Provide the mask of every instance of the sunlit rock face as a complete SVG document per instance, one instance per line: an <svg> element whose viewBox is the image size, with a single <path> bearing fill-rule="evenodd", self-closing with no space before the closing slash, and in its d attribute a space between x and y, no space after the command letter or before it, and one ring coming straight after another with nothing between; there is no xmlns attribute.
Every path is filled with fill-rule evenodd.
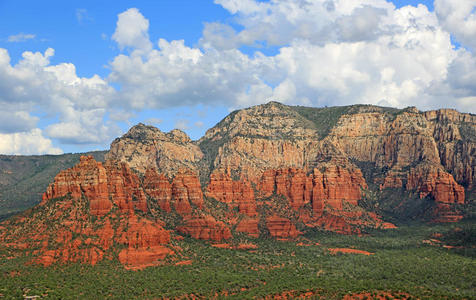
<svg viewBox="0 0 476 300"><path fill-rule="evenodd" d="M47 264L74 261L95 264L104 259L117 259L128 268L141 268L159 264L177 255L170 239L185 236L197 239L219 242L245 236L256 238L294 239L310 228L320 228L344 234L361 234L365 228L395 228L394 224L384 221L375 208L386 198L377 198L388 190L406 193L414 198L431 204L430 210L421 214L439 222L455 222L463 217L456 207L465 203L465 194L473 193L476 173L476 117L451 110L420 112L414 108L396 109L363 105L328 108L291 107L274 102L233 112L205 134L199 141L193 141L178 129L165 134L156 128L140 124L133 127L123 136L113 141L105 163L96 162L92 157L82 157L78 165L59 173L44 194L40 205L22 215L3 222L0 242L16 249L30 249L36 263ZM360 205L367 202L369 195L374 195L374 207Z"/></svg>

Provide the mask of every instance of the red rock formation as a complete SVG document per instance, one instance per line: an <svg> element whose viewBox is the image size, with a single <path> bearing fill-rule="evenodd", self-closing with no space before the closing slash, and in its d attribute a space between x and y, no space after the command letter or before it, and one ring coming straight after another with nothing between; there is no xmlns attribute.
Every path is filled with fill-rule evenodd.
<svg viewBox="0 0 476 300"><path fill-rule="evenodd" d="M208 196L215 198L217 200L228 204L232 207L238 207L240 213L245 214L249 216L253 216L257 215L256 208L256 203L253 189L251 185L247 180L233 181L228 174L216 172L216 173L211 174L208 189Z"/></svg>
<svg viewBox="0 0 476 300"><path fill-rule="evenodd" d="M316 200L315 212L318 212L320 207L319 200L324 200L324 203L337 210L342 210L343 201L356 206L359 199L361 199L361 188L366 188L367 186L360 170L349 171L349 170L339 166L328 166L322 174L319 170L314 170L313 184L318 187L315 190L317 195L313 194L313 200Z"/></svg>
<svg viewBox="0 0 476 300"><path fill-rule="evenodd" d="M144 183L144 189L151 197L155 198L159 205L161 209L167 212L171 212L172 187L168 179L162 174L158 174L155 168L148 168L145 174Z"/></svg>
<svg viewBox="0 0 476 300"><path fill-rule="evenodd" d="M420 194L420 199L430 195L436 201L436 208L434 212L435 217L433 221L442 222L453 222L458 221L463 218L458 212L453 209L454 204L463 204L465 199L465 193L464 188L455 181L452 175L439 168L430 166L423 166L411 169L408 175L408 180L406 188L409 190L417 190Z"/></svg>
<svg viewBox="0 0 476 300"><path fill-rule="evenodd" d="M126 226L121 233L119 239L118 237L118 242L126 245L130 248L147 248L155 246L162 244L166 244L170 242L170 237L169 232L163 229L161 225L155 222L142 218L139 219L136 215L132 215L127 219Z"/></svg>
<svg viewBox="0 0 476 300"><path fill-rule="evenodd" d="M185 225L176 229L180 232L191 236L196 239L219 241L224 239L228 239L232 237L230 229L221 221L217 221L211 216L207 216L203 217L191 217L184 219Z"/></svg>
<svg viewBox="0 0 476 300"><path fill-rule="evenodd" d="M90 213L94 215L101 216L106 214L111 210L113 203L109 200L112 198L114 203L120 210L132 212L135 208L147 212L147 201L144 193L139 184L139 180L136 174L134 174L126 164L112 161L108 161L104 166L101 162L96 162L92 156L82 156L79 164L70 169L62 171L55 177L54 183L50 185L44 194L42 204L51 199L65 196L69 194L75 199L79 199L84 195L90 202Z"/></svg>
<svg viewBox="0 0 476 300"><path fill-rule="evenodd" d="M270 197L275 190L278 195L282 195L289 199L291 207L296 210L304 206L305 204L310 202L312 195L312 177L307 177L305 172L303 170L294 168L285 168L287 169L271 170L266 170L263 174L259 185L259 189L264 197Z"/></svg>
<svg viewBox="0 0 476 300"><path fill-rule="evenodd" d="M272 237L279 238L295 238L302 233L297 230L294 224L288 219L284 218L275 215L266 218L266 225Z"/></svg>
<svg viewBox="0 0 476 300"><path fill-rule="evenodd" d="M192 213L191 203L195 205L199 209L203 209L203 196L200 183L198 177L190 171L182 171L181 173L177 174L173 180L172 185L172 194L175 202L174 207L176 211L180 214L184 215Z"/></svg>
<svg viewBox="0 0 476 300"><path fill-rule="evenodd" d="M133 212L134 209L142 210L143 212L147 212L147 200L145 194L140 186L140 182L138 176L132 172L125 162L107 161L105 165L107 176L108 189L110 197L120 210L125 211ZM94 199L93 194L90 199Z"/></svg>
<svg viewBox="0 0 476 300"><path fill-rule="evenodd" d="M170 236L168 231L164 230L161 226L156 223L146 219L139 219L135 216L133 216L128 219L127 228L124 228L117 240L118 242L128 246L119 253L119 258L120 262L130 268L143 268L145 267L159 264L161 260L168 255L173 254L173 251L162 245L168 243L170 240Z"/></svg>
<svg viewBox="0 0 476 300"><path fill-rule="evenodd" d="M258 188L264 197L269 197L275 190L278 195L283 195L289 199L291 207L297 210L312 200L313 210L318 213L323 211L326 205L336 210L342 210L343 201L355 206L361 198L361 188L366 188L367 186L360 170L349 171L348 169L338 166L330 165L322 172L314 168L313 175L307 176L303 170L291 168L278 170L268 170L264 172Z"/></svg>
<svg viewBox="0 0 476 300"><path fill-rule="evenodd" d="M119 261L128 269L142 269L146 267L160 265L165 257L174 253L172 250L164 246L154 246L152 247L139 249L129 248L123 249L119 254Z"/></svg>
<svg viewBox="0 0 476 300"><path fill-rule="evenodd" d="M418 190L420 193L420 197L423 198L429 195L433 197L436 202L449 204L454 203L460 204L464 203L464 188L455 181L452 175L439 168L432 167L428 166L429 167L420 167L411 169L408 176L407 189L410 190Z"/></svg>
<svg viewBox="0 0 476 300"><path fill-rule="evenodd" d="M403 187L403 183L402 179L399 174L393 173L391 172L384 177L385 178L380 178L376 179L376 183L378 183L381 191L382 190L388 188L401 188Z"/></svg>
<svg viewBox="0 0 476 300"><path fill-rule="evenodd" d="M27 219L13 219L12 222L21 228L2 238L2 242L8 241L10 247L24 250L36 257L34 261L39 264L48 265L55 263L77 262L94 264L106 258L110 260L113 256L114 244L122 245L126 247L119 253L119 260L128 267L139 268L160 263L156 261L173 252L164 246L170 239L169 232L163 229L162 224L137 216L130 212L118 210L105 218L99 218L92 220L86 209L88 202L81 199L66 198L55 202L49 202L40 206L39 211ZM30 252L26 249L38 249ZM63 214L56 214L61 210ZM35 214L41 214L41 218Z"/></svg>
<svg viewBox="0 0 476 300"><path fill-rule="evenodd" d="M369 256L369 255L373 255L376 253L369 252L367 251L350 248L328 248L329 252L334 255L335 255L338 253L346 253L357 254L361 254Z"/></svg>
<svg viewBox="0 0 476 300"><path fill-rule="evenodd" d="M259 220L257 219L249 218L245 218L239 222L236 228L236 232L241 232L246 233L249 235L253 237L259 237L259 231L258 226Z"/></svg>
<svg viewBox="0 0 476 300"><path fill-rule="evenodd" d="M318 220L315 224L317 224L321 227L327 230L332 231L343 234L359 234L361 233L360 229L346 220L341 216L329 214L326 214Z"/></svg>
<svg viewBox="0 0 476 300"><path fill-rule="evenodd" d="M75 199L79 199L83 195L89 199L90 199L90 214L101 216L107 214L113 205L109 199L107 180L107 173L101 162L96 162L92 156L81 156L79 164L70 169L62 171L55 177L54 183L49 186L47 190L43 195L43 199L42 204L51 199L65 196L69 194Z"/></svg>
<svg viewBox="0 0 476 300"><path fill-rule="evenodd" d="M39 218L34 216L30 219L20 218L15 221L21 223L22 231L18 231L4 238L11 240L11 246L19 249L24 245L28 248L40 248L31 253L37 256L36 262L44 265L48 265L55 262L78 262L94 264L107 257L112 259L113 244L125 245L119 254L119 260L129 268L138 268L158 264L160 260L174 252L164 246L170 239L170 233L163 228L163 224L135 215L135 210L141 210L147 213L147 200L141 186L138 176L130 170L127 164L108 160L104 165L96 161L91 157L81 157L79 164L72 168L61 172L56 177L54 183L50 185L44 195L39 209L46 215ZM111 212L112 204L117 206L117 210ZM107 218L101 217L110 212ZM95 220L90 216L99 216ZM55 198L60 198L55 201L50 201Z"/></svg>
<svg viewBox="0 0 476 300"><path fill-rule="evenodd" d="M325 113L325 109L318 110L295 108L275 103L271 103L230 114L198 142L193 142L182 132L175 130L166 134L151 126L139 125L112 143L106 164L98 163L91 157L82 157L79 164L71 169L60 172L44 194L41 206L43 220L27 217L14 219L13 223L1 223L0 239L4 244L26 251L34 247L38 262L45 264L70 261L94 263L114 257L119 252L119 260L129 268L155 265L174 252L167 246L170 236L160 218L168 222L168 226L184 223L175 230L198 239L220 241L232 238L231 229L259 238L259 219L263 218L271 236L278 238L295 238L300 234L292 220L298 219L308 227L318 227L346 234L360 234L360 227L393 228L393 224L383 222L380 217L357 206L367 185L360 170L354 164L368 166L369 177L382 170L390 170L374 181L381 188L404 188L418 191L421 198L429 196L436 200L435 221L455 221L462 217L454 211L455 204L464 204L464 187L471 189L476 177L473 139L476 121L473 116L452 111L421 113L415 109L396 111L366 106L347 107L327 134L316 127L315 118ZM206 195L226 204L214 206L204 201L199 177L211 173ZM155 200L162 211L148 210L148 199ZM144 212L155 216L155 221L141 217ZM16 232L5 229L13 224L18 225ZM119 251L112 248L117 244L124 248ZM232 180L231 170L240 180ZM164 215L173 211L181 215Z"/></svg>

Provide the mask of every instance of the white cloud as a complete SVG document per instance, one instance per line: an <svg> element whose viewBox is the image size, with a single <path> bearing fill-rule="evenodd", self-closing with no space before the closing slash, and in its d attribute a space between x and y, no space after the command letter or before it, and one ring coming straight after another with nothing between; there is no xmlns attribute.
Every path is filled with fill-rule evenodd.
<svg viewBox="0 0 476 300"><path fill-rule="evenodd" d="M83 111L75 111L72 109L63 116L63 121L58 123L53 124L47 127L45 131L51 138L55 138L66 144L99 144L110 143L112 139L121 134L119 127L109 122L104 122L105 109L94 109Z"/></svg>
<svg viewBox="0 0 476 300"><path fill-rule="evenodd" d="M474 53L474 5L472 1L435 0L435 12L431 12L423 5L396 8L392 3L382 0L273 0L265 2L253 0L214 0L232 14L236 24L214 22L206 24L198 47L187 46L183 40L159 40L153 44L149 38L149 21L134 7L118 15L117 26L112 38L120 48L130 50L113 58L109 64L110 73L106 79L96 75L87 78L78 76L75 65L70 63L50 64L54 51L50 47L42 53L25 51L17 64L12 64L7 50L0 48L0 118L8 121L0 125L0 132L11 141L16 134L24 140L36 135L44 139L53 138L65 144L91 144L102 147L121 132L115 122L126 122L141 110L202 105L223 105L233 109L276 100L286 103L316 106L367 103L400 107L415 105L421 109L431 109L450 106L463 111L476 113L476 57ZM174 124L183 131L191 126L200 127L200 121L181 119ZM35 132L38 118L34 115L41 115L53 121L43 131ZM3 142L9 153L29 148L13 146L21 142ZM451 43L450 33L467 48L455 49ZM245 44L263 52L245 53L239 50ZM150 119L145 122L158 124L159 120ZM275 54L266 54L270 45ZM113 87L117 84L121 88L119 93ZM43 149L53 149L51 145Z"/></svg>
<svg viewBox="0 0 476 300"><path fill-rule="evenodd" d="M267 58L259 59L251 59L246 55L237 50L219 51L212 49L205 51L195 48L191 48L184 45L184 41L175 41L169 42L162 39L158 42L159 50L154 49L145 57L133 54L129 55L119 55L111 63L111 72L109 80L120 84L121 88L120 98L122 103L135 109L156 108L165 108L174 106L193 105L198 103L221 104L227 105L236 100L236 96L246 91L250 85L260 84L259 73L265 70L258 65L265 62Z"/></svg>
<svg viewBox="0 0 476 300"><path fill-rule="evenodd" d="M4 134L0 134L0 153L3 154L23 155L46 154L63 154L62 150L53 146L51 140L44 137L40 129L35 129L24 133Z"/></svg>
<svg viewBox="0 0 476 300"><path fill-rule="evenodd" d="M27 112L23 111L16 111L12 110L12 111L4 109L4 110L0 111L0 133L9 133L30 131L30 130L35 128L37 123L40 118L32 116Z"/></svg>
<svg viewBox="0 0 476 300"><path fill-rule="evenodd" d="M12 67L7 49L0 49L0 104L4 113L9 113L12 120L16 120L10 127L0 126L1 131L17 132L28 130L36 123L37 119L29 116L29 112L40 111L45 118L59 118L59 123L51 124L46 133L66 143L83 143L102 144L110 141L112 134L118 133L108 124L104 124L103 118L106 108L110 107L115 90L97 75L87 78L77 76L75 66L70 63L63 63L56 65L50 65L50 59L54 54L54 49L48 48L44 53L36 52L23 52L21 60ZM75 125L77 130L76 135L72 131ZM22 127L20 123L22 119L24 123ZM60 130L64 125L64 131Z"/></svg>
<svg viewBox="0 0 476 300"><path fill-rule="evenodd" d="M228 25L217 23L206 24L201 42L205 46L210 46L219 49L227 49L244 45L256 45L257 42L264 41L266 45L283 46L288 45L292 40L304 39L316 44L323 44L330 41L357 41L373 39L380 32L391 30L386 21L395 8L393 4L382 0L316 0L312 1L300 0L278 0L266 2L226 0L215 0L215 3L220 4L231 13L237 15L237 22L244 28L238 32Z"/></svg>
<svg viewBox="0 0 476 300"><path fill-rule="evenodd" d="M228 25L213 23L205 25L202 49L185 46L183 41L167 41L160 39L158 43L159 49L153 49L146 55L119 55L113 60L109 80L121 84L121 103L136 109L159 108L200 103L209 104L223 104L230 107L244 107L265 102L273 99L290 104L315 105L341 105L359 103L385 104L400 107L416 105L423 109L447 106L448 97L457 85L446 78L461 54L454 50L448 33L440 26L438 18L423 5L415 7L409 6L397 9L389 2L377 0L345 1L297 1L285 0L265 2L216 0L232 13L236 13L243 30L237 31ZM249 56L235 48L243 44L253 44L261 40L280 46L278 55L267 56L259 52ZM467 109L458 98L475 96L473 90L452 98L458 109ZM472 68L460 68L459 83L465 78L471 78ZM435 87L443 91L446 85L448 89L435 96Z"/></svg>
<svg viewBox="0 0 476 300"><path fill-rule="evenodd" d="M476 2L473 0L435 0L434 3L436 13L443 27L444 28L454 35L459 42L468 47L472 48L473 51L476 51Z"/></svg>
<svg viewBox="0 0 476 300"><path fill-rule="evenodd" d="M37 36L34 34L30 34L21 33L14 35L10 35L7 40L9 41L7 42L24 42L28 40L34 39Z"/></svg>
<svg viewBox="0 0 476 300"><path fill-rule="evenodd" d="M141 14L137 8L131 8L118 15L118 19L115 32L112 37L113 40L117 42L121 49L127 48L128 47L142 51L148 52L152 47L152 45L149 39L148 28L149 30L149 21Z"/></svg>

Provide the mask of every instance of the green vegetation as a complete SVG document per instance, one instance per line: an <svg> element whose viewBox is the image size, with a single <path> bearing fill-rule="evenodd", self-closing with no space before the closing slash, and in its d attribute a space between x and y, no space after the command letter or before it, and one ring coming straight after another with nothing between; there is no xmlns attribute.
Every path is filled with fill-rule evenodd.
<svg viewBox="0 0 476 300"><path fill-rule="evenodd" d="M174 261L168 260L163 266L147 268L141 271L127 271L116 261L104 261L95 266L77 264L55 265L48 268L27 264L28 258L1 258L0 263L0 297L11 298L20 298L24 295L38 295L42 297L68 299L85 298L89 299L120 298L124 299L141 298L179 297L192 294L199 297L208 298L215 296L242 299L280 294L285 291L294 291L298 294L310 290L327 299L339 299L346 294L366 291L370 292L381 291L404 292L421 299L470 299L476 297L476 258L459 249L451 249L422 243L437 233L447 235L448 242L456 237L451 232L466 232L466 237L474 236L471 241L474 248L475 223L432 225L415 224L394 230L376 231L366 236L345 236L316 230L308 233L299 240L310 245L302 247L296 245L297 241L280 242L270 239L248 239L260 248L255 251L220 249L211 247L208 243L187 238L182 241L172 241L182 249L180 258ZM327 249L336 247L353 247L375 253L369 256L353 254L331 255ZM192 265L175 266L175 261L193 260ZM466 247L467 238L455 238ZM469 228L470 232L454 230L460 227Z"/></svg>
<svg viewBox="0 0 476 300"><path fill-rule="evenodd" d="M305 118L313 122L315 127L317 130L321 139L325 137L329 134L333 127L335 127L340 117L345 114L351 114L367 112L377 112L390 114L394 116L402 111L395 108L372 106L374 105L353 105L351 106L340 106L320 108L299 106L292 106L291 108L293 109Z"/></svg>
<svg viewBox="0 0 476 300"><path fill-rule="evenodd" d="M314 123L315 127L318 131L319 135L321 139L328 135L333 127L336 125L340 117L344 114L346 114L349 109L349 106L341 106L321 108L314 108L308 107L296 106L292 108L297 111L301 115Z"/></svg>
<svg viewBox="0 0 476 300"><path fill-rule="evenodd" d="M80 155L92 155L97 161L104 161L104 156L107 151L97 151L97 152L57 155L27 156L20 156L0 155L0 221L10 216L31 207L39 202L48 185L52 182L54 178L61 170L69 168L78 163Z"/></svg>

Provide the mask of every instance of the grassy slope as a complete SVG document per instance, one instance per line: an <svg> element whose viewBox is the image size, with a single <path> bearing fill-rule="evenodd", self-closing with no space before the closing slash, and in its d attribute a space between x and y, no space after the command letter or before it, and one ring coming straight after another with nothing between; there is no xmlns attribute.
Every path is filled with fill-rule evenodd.
<svg viewBox="0 0 476 300"><path fill-rule="evenodd" d="M474 249L448 249L438 246L427 245L421 242L436 232L445 233L462 224L430 225L413 224L415 225L387 231L375 231L370 235L361 237L341 235L316 231L306 234L307 243L317 242L321 244L305 247L298 247L295 242L279 242L267 239L249 240L260 246L256 252L212 248L207 243L190 239L173 242L182 248L182 260L193 260L193 265L175 266L172 261L161 267L153 267L140 271L128 271L115 261L103 262L96 266L78 265L59 265L46 268L33 265L25 265L21 259L0 259L0 295L21 298L22 294L48 296L52 298L138 298L174 297L192 294L206 298L216 295L232 294L232 298L243 299L272 295L291 290L299 292L319 289L319 295L332 299L340 299L345 293L382 290L397 292L405 292L420 298L435 299L444 298L451 299L476 298L476 265ZM332 255L325 249L335 247L351 247L376 253L370 256L348 254ZM474 233L476 223L465 223L470 229Z"/></svg>
<svg viewBox="0 0 476 300"><path fill-rule="evenodd" d="M394 115L402 111L394 108L385 107L381 107L370 105L352 105L350 106L340 106L320 108L299 106L291 106L291 108L297 112L302 116L307 119L313 122L315 127L318 131L321 139L322 138L326 137L337 123L340 117L345 114L352 114L362 112L375 112L386 113Z"/></svg>
<svg viewBox="0 0 476 300"><path fill-rule="evenodd" d="M42 194L53 180L56 174L61 170L69 168L79 162L79 157L84 154L93 155L97 161L104 161L105 150L94 152L73 154L53 155L31 156L18 156L0 155L0 220L10 215L26 209L38 203L41 199Z"/></svg>

